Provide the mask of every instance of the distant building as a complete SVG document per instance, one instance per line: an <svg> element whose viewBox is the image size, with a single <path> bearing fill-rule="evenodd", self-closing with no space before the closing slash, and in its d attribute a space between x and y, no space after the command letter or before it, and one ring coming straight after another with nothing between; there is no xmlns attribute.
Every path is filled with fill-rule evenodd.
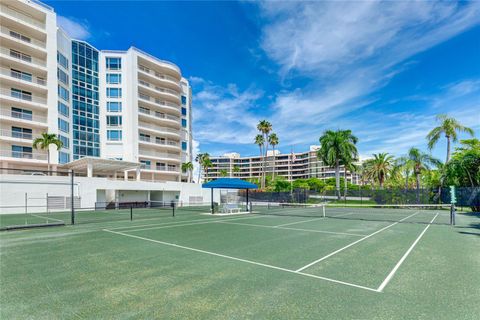
<svg viewBox="0 0 480 320"><path fill-rule="evenodd" d="M322 161L317 158L317 152L320 146L310 146L310 150L305 152L285 154L281 154L278 150L275 150L275 155L269 150L266 159L266 171L267 175L272 175L274 171L276 176L281 176L290 181L298 179L305 179L315 177L323 180L335 177L335 169L324 165ZM225 172L228 177L237 177L242 179L257 178L261 176L264 158L259 156L241 157L239 153L227 153L222 156L216 157L211 157L213 167L208 169L208 176L203 172L203 178L212 179L220 178ZM360 178L358 174L347 171L346 177L348 182L355 184L360 184ZM344 177L343 165L340 169L340 176Z"/></svg>

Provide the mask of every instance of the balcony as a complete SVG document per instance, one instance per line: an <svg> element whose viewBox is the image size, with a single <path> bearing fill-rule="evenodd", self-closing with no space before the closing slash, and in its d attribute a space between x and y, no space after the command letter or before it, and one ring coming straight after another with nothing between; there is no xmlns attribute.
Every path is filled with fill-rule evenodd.
<svg viewBox="0 0 480 320"><path fill-rule="evenodd" d="M148 90L151 94L156 95L174 102L180 104L180 94L179 90L175 90L167 88L165 88L165 84L163 83L162 82L160 86L154 84L150 81L146 81L146 80L140 78L138 81L139 89L140 87L143 91Z"/></svg>
<svg viewBox="0 0 480 320"><path fill-rule="evenodd" d="M147 102L155 107L158 107L166 110L176 112L174 113L180 114L180 108L179 104L174 103L151 97L147 94L140 92L139 92L138 96L140 100L147 101Z"/></svg>
<svg viewBox="0 0 480 320"><path fill-rule="evenodd" d="M40 133L36 132L30 132L32 133L14 131L10 129L0 129L0 137L3 138L7 138L8 140L12 140L21 142L32 143L33 139L34 139L40 136ZM25 141L20 141L23 140Z"/></svg>
<svg viewBox="0 0 480 320"><path fill-rule="evenodd" d="M164 123L164 124L171 125L175 125L175 127L180 127L180 118L176 116L165 114L163 113L142 108L137 109L139 113L139 117L148 117L144 119L151 120L157 120Z"/></svg>
<svg viewBox="0 0 480 320"><path fill-rule="evenodd" d="M0 74L2 77L15 83L19 82L26 85L30 87L46 90L46 85L47 83L45 79L41 77L35 76L31 74L23 72L19 72L15 70L0 67Z"/></svg>
<svg viewBox="0 0 480 320"><path fill-rule="evenodd" d="M24 123L30 123L38 126L45 127L48 125L47 122L47 118L43 116L39 116L37 115L20 112L15 111L7 109L0 109L0 119L6 119L10 121Z"/></svg>
<svg viewBox="0 0 480 320"><path fill-rule="evenodd" d="M160 152L152 150L148 150L140 149L139 152L139 156L141 157L158 159L159 160L164 160L173 162L180 163L180 154L167 152Z"/></svg>
<svg viewBox="0 0 480 320"><path fill-rule="evenodd" d="M138 125L139 129L141 129L152 132L169 135L172 135L177 138L180 138L180 131L177 129L165 127L143 122L139 122Z"/></svg>
<svg viewBox="0 0 480 320"><path fill-rule="evenodd" d="M152 80L175 89L180 93L181 89L181 87L179 83L179 80L172 76L152 70L147 67L140 64L138 65L139 73L140 75L144 75Z"/></svg>
<svg viewBox="0 0 480 320"><path fill-rule="evenodd" d="M7 150L0 150L0 157L5 158L3 157L9 158L13 158L21 160L34 160L47 161L47 154L32 152L26 152Z"/></svg>
<svg viewBox="0 0 480 320"><path fill-rule="evenodd" d="M147 144L151 146L155 146L169 148L167 149L179 150L180 146L179 142L167 140L161 140L149 137L141 136L139 136L139 143Z"/></svg>
<svg viewBox="0 0 480 320"><path fill-rule="evenodd" d="M16 102L23 105L32 106L43 108L47 108L47 99L39 97L35 95L28 94L16 92L6 89L2 88L1 90L0 88L0 97L3 99L10 101Z"/></svg>
<svg viewBox="0 0 480 320"><path fill-rule="evenodd" d="M17 65L23 66L27 65L31 68L35 68L44 72L46 71L46 61L37 58L23 53L16 50L10 49L4 47L0 47L0 54L4 59L8 59Z"/></svg>
<svg viewBox="0 0 480 320"><path fill-rule="evenodd" d="M30 16L19 11L15 10L10 7L6 5L0 5L0 12L2 16L5 16L15 21L20 22L36 29L40 29L44 31L46 27L45 22L42 22Z"/></svg>
<svg viewBox="0 0 480 320"><path fill-rule="evenodd" d="M2 46L11 46L15 48L19 46L24 48L35 49L41 51L44 55L46 52L46 43L37 39L22 34L5 26L0 26L0 35L7 41L2 41Z"/></svg>

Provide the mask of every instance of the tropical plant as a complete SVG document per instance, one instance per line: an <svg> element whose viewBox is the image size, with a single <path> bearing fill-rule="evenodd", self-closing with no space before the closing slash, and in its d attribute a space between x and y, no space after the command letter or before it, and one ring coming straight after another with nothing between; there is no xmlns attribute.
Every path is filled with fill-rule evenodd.
<svg viewBox="0 0 480 320"><path fill-rule="evenodd" d="M196 155L195 161L199 164L198 181L200 181L201 173L202 169L203 169L206 167L203 165L206 159L210 160L210 155L207 153L200 153ZM205 174L206 179L206 173L204 170ZM210 163L211 165L211 160Z"/></svg>
<svg viewBox="0 0 480 320"><path fill-rule="evenodd" d="M444 172L446 183L450 185L476 187L480 186L480 140L476 139L470 139L468 140L460 140L461 147L457 147L449 163L446 164Z"/></svg>
<svg viewBox="0 0 480 320"><path fill-rule="evenodd" d="M352 177L353 177L354 172L358 171L357 170L357 165L352 161L351 160L349 161L342 160L344 168L344 196L345 202L347 199L348 182L347 175L347 171L351 173ZM354 160L357 161L357 159Z"/></svg>
<svg viewBox="0 0 480 320"><path fill-rule="evenodd" d="M262 189L265 188L266 168L266 158L268 150L269 140L268 142L268 137L271 131L272 131L272 127L271 123L266 120L261 120L257 125L257 129L261 134L263 138L264 144L263 153L262 180Z"/></svg>
<svg viewBox="0 0 480 320"><path fill-rule="evenodd" d="M207 183L208 179L208 169L212 167L213 165L213 164L207 153L208 156L204 157L202 160L202 166L205 173L205 180Z"/></svg>
<svg viewBox="0 0 480 320"><path fill-rule="evenodd" d="M265 146L265 139L263 135L261 134L257 134L255 137L255 141L254 139L255 144L259 146L260 156L260 161L262 160L263 154L263 150ZM260 178L261 184L260 182L262 188L263 185L263 175L264 177L263 167L262 169Z"/></svg>
<svg viewBox="0 0 480 320"><path fill-rule="evenodd" d="M418 148L413 147L408 150L407 159L408 165L412 167L416 182L417 198L417 202L419 201L420 183L420 179L422 172L426 170L430 170L431 166L438 166L442 165L441 161L435 158L430 155L419 150Z"/></svg>
<svg viewBox="0 0 480 320"><path fill-rule="evenodd" d="M339 130L335 131L331 130L327 130L320 138L320 148L317 153L317 156L327 165L335 168L336 191L338 200L340 200L341 195L340 190L340 175L339 173L341 160L346 158L354 159L358 158L358 152L355 144L358 142L358 138L352 134L351 130Z"/></svg>
<svg viewBox="0 0 480 320"><path fill-rule="evenodd" d="M234 174L235 173L239 173L240 171L240 167L238 165L234 165L232 170Z"/></svg>
<svg viewBox="0 0 480 320"><path fill-rule="evenodd" d="M375 182L379 184L380 189L383 189L384 183L386 179L390 176L394 167L394 157L386 153L379 153L377 154L373 154L373 158L368 160L366 163L366 175L370 178Z"/></svg>
<svg viewBox="0 0 480 320"><path fill-rule="evenodd" d="M49 149L50 145L55 145L58 151L63 145L63 144L61 140L59 140L56 134L42 133L40 137L36 138L33 142L33 148L45 150L47 153L47 166L49 174L50 174L50 151Z"/></svg>
<svg viewBox="0 0 480 320"><path fill-rule="evenodd" d="M439 114L436 118L440 124L429 132L427 136L429 150L433 149L443 134L447 141L447 145L446 164L450 160L450 156L451 142L458 142L458 132L465 132L469 134L473 137L475 132L470 128L466 127L461 124L455 119L445 114Z"/></svg>
<svg viewBox="0 0 480 320"><path fill-rule="evenodd" d="M268 141L269 143L272 147L273 155L273 179L275 179L275 165L276 167L275 160L276 159L275 152L275 145L276 147L279 143L279 139L278 137L275 133L271 133L268 137Z"/></svg>
<svg viewBox="0 0 480 320"><path fill-rule="evenodd" d="M188 182L190 183L192 179L192 172L194 167L193 166L192 162L185 162L187 163L182 163L181 168L182 172L187 172L188 174Z"/></svg>
<svg viewBox="0 0 480 320"><path fill-rule="evenodd" d="M227 177L228 175L228 171L225 169L221 169L219 172L221 177Z"/></svg>

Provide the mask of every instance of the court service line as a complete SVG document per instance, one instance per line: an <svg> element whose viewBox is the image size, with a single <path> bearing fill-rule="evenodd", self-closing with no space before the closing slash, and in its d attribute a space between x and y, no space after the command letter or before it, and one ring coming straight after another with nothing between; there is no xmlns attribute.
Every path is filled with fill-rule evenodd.
<svg viewBox="0 0 480 320"><path fill-rule="evenodd" d="M296 271L284 268L262 263L217 253L176 244L152 239L129 234L121 232L103 229L103 231L115 234L138 239L164 245L196 252L210 255L232 260L251 264L277 270L300 275L307 277L319 279L327 281L334 283L362 289L378 293L378 289L371 288L342 281L310 274Z"/></svg>
<svg viewBox="0 0 480 320"><path fill-rule="evenodd" d="M399 223L419 213L419 211L416 211L416 212L402 219L387 226L368 235L349 244L329 254L310 263L296 270L298 272L302 271L326 259L350 247L375 235Z"/></svg>
<svg viewBox="0 0 480 320"><path fill-rule="evenodd" d="M405 253L395 266L388 275L378 288L377 291L382 292L385 287L390 281L393 277L399 268L413 250L414 248L420 240L437 217L440 213L437 213L430 222L423 230L417 238L410 247Z"/></svg>
<svg viewBox="0 0 480 320"><path fill-rule="evenodd" d="M35 214L29 213L29 215L45 219L49 220L48 219L60 222L66 222L63 220L57 219L49 217L39 215Z"/></svg>
<svg viewBox="0 0 480 320"><path fill-rule="evenodd" d="M308 222L315 221L321 218L322 217L318 217L316 218L308 220L300 221L299 221L288 223L283 224L274 226L276 228L292 225L297 224L304 223Z"/></svg>
<svg viewBox="0 0 480 320"><path fill-rule="evenodd" d="M363 237L366 235L362 234L358 234L348 233L338 232L328 231L309 229L295 228L285 227L273 226L261 225L244 223L240 223L224 221L216 221L216 223L228 224L235 225L239 225L256 227L267 228L285 230L291 230L307 232L318 233L322 233L340 235L345 235L352 236Z"/></svg>
<svg viewBox="0 0 480 320"><path fill-rule="evenodd" d="M182 224L168 225L145 228L125 230L123 231L133 232L149 230L154 230L168 228L178 227L194 225L209 224L217 222L226 221L224 220L210 220L206 221L204 220L200 222L184 223ZM228 220L237 220L249 218L253 219L256 218L260 218L258 217L241 217L243 218L225 219Z"/></svg>

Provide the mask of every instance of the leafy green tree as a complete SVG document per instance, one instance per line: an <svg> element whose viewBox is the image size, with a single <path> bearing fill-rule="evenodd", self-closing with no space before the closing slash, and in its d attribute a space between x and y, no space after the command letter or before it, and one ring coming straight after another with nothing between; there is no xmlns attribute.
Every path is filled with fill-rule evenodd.
<svg viewBox="0 0 480 320"><path fill-rule="evenodd" d="M285 177L281 176L277 176L273 183L273 191L278 192L286 192L290 191L290 183Z"/></svg>
<svg viewBox="0 0 480 320"><path fill-rule="evenodd" d="M421 151L417 148L413 147L408 150L407 160L409 164L413 169L413 172L415 176L416 182L417 198L417 202L419 201L420 181L421 173L427 170L430 170L431 166L440 166L442 163L437 159L428 154Z"/></svg>
<svg viewBox="0 0 480 320"><path fill-rule="evenodd" d="M275 151L275 147L279 144L279 140L278 136L274 133L272 133L268 136L268 141L269 143L272 147L273 155L273 179L275 179L275 158L276 160Z"/></svg>
<svg viewBox="0 0 480 320"><path fill-rule="evenodd" d="M373 159L370 159L364 163L366 164L364 173L375 182L379 184L380 189L383 189L384 184L385 180L389 177L392 172L394 165L394 157L386 153L381 153L377 154L373 154Z"/></svg>
<svg viewBox="0 0 480 320"><path fill-rule="evenodd" d="M192 162L185 162L187 163L182 163L181 168L182 172L188 172L188 182L191 182L192 178L193 165Z"/></svg>
<svg viewBox="0 0 480 320"><path fill-rule="evenodd" d="M228 175L228 171L225 169L221 169L219 172L221 177L227 177Z"/></svg>
<svg viewBox="0 0 480 320"><path fill-rule="evenodd" d="M241 172L240 171L240 167L238 165L234 165L233 168L233 170L232 170L234 174L237 173Z"/></svg>
<svg viewBox="0 0 480 320"><path fill-rule="evenodd" d="M473 137L475 132L470 128L466 127L461 124L455 119L445 114L441 114L437 116L437 120L440 124L429 132L427 136L429 150L433 149L443 134L447 141L447 148L446 163L448 163L450 156L451 142L458 142L458 132L465 132L469 134Z"/></svg>
<svg viewBox="0 0 480 320"><path fill-rule="evenodd" d="M45 150L47 153L47 167L50 175L50 151L49 149L50 145L55 145L58 151L63 145L63 144L61 140L59 140L56 134L42 133L40 137L36 138L33 142L33 148L38 149Z"/></svg>
<svg viewBox="0 0 480 320"><path fill-rule="evenodd" d="M444 172L447 184L464 187L468 186L471 187L476 187L480 186L480 140L476 139L470 139L468 140L460 140L461 146L456 148L451 160L446 164Z"/></svg>
<svg viewBox="0 0 480 320"><path fill-rule="evenodd" d="M358 138L352 134L351 130L339 130L335 131L331 130L326 130L319 140L321 146L317 154L318 158L322 160L327 165L335 168L336 191L338 200L341 198L340 187L340 164L343 159L349 158L354 159L358 158L358 151L355 144L358 142Z"/></svg>

